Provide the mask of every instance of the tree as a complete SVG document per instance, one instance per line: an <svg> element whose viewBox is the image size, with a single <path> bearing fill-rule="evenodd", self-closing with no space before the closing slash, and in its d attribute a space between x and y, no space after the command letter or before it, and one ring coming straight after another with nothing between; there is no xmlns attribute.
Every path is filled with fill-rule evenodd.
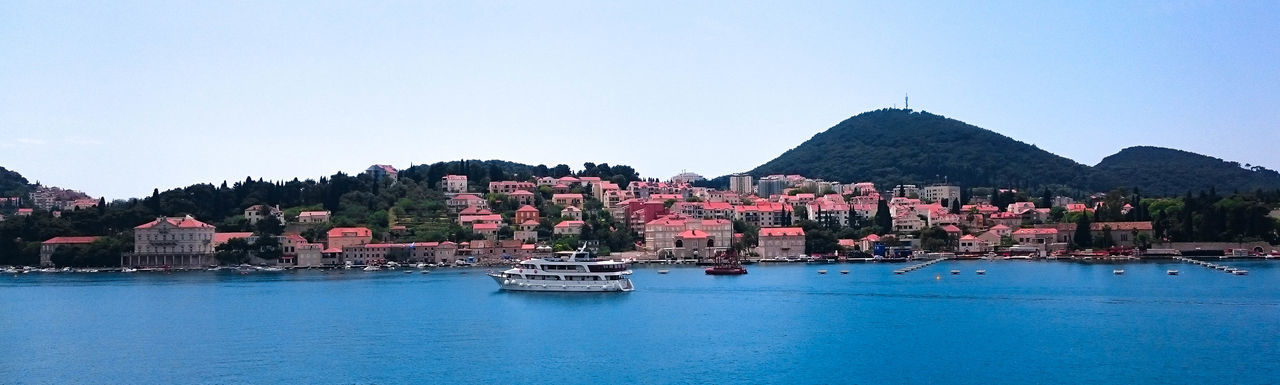
<svg viewBox="0 0 1280 385"><path fill-rule="evenodd" d="M254 243L254 255L259 258L269 261L275 261L283 256L283 250L279 238L272 236L259 235Z"/></svg>
<svg viewBox="0 0 1280 385"><path fill-rule="evenodd" d="M1102 233L1100 239L1096 239L1095 245L1101 248L1108 248L1114 245L1112 234L1112 228L1108 225L1104 225L1102 229Z"/></svg>
<svg viewBox="0 0 1280 385"><path fill-rule="evenodd" d="M1092 247L1093 242L1092 239L1090 219L1087 210L1078 217L1076 229L1073 240L1077 248L1087 248Z"/></svg>
<svg viewBox="0 0 1280 385"><path fill-rule="evenodd" d="M277 236L282 234L284 230L284 227L276 217L271 215L267 215L259 220L254 227L255 233L261 236Z"/></svg>
<svg viewBox="0 0 1280 385"><path fill-rule="evenodd" d="M1042 193L1040 205L1041 208L1051 208L1053 200L1052 193L1046 186Z"/></svg>
<svg viewBox="0 0 1280 385"><path fill-rule="evenodd" d="M215 258L223 264L240 264L248 262L252 247L245 238L233 238L215 248Z"/></svg>
<svg viewBox="0 0 1280 385"><path fill-rule="evenodd" d="M885 200L882 199L878 201L876 214L875 215L875 225L879 227L880 235L882 235L887 232L892 228L892 218L890 214L888 205Z"/></svg>

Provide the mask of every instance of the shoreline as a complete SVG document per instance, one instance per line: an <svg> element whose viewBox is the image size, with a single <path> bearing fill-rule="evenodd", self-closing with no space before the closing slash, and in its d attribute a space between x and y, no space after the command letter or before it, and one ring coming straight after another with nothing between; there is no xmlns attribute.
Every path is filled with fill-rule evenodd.
<svg viewBox="0 0 1280 385"><path fill-rule="evenodd" d="M227 266L203 268L137 268L127 271L121 267L75 268L43 268L28 266L0 266L0 275L47 274L137 273L212 272L267 273L279 273L303 271L364 271L365 265L353 265L349 267L334 266L312 267L245 266ZM1135 257L1113 258L1016 258L949 257L944 259L950 261L1030 262L1056 262L1086 264L1101 264L1118 265L1138 263L1154 263L1167 262L1190 263L1171 256L1141 258ZM869 258L839 260L804 261L755 260L744 264L760 267L767 266L822 265L905 264L913 264L938 260L938 258L876 260ZM486 269L509 266L509 263L491 263L466 266L442 265L419 267L407 265L392 268L384 267L376 271L410 272L427 272L440 269ZM702 267L706 265L690 260L643 260L628 262L634 268L646 269L660 267ZM1183 257L1189 260L1202 262L1221 261L1280 261L1279 256L1234 256L1232 257Z"/></svg>

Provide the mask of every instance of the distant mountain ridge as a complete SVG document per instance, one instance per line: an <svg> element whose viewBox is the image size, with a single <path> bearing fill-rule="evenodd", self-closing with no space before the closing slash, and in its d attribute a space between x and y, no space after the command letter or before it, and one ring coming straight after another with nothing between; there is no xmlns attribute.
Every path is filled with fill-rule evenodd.
<svg viewBox="0 0 1280 385"><path fill-rule="evenodd" d="M1257 166L1247 169L1236 163L1184 151L1151 147L1130 147L1105 159L1093 168L989 130L938 115L902 109L882 109L863 113L845 120L747 173L757 177L774 174L793 174L844 182L871 181L884 188L902 183L916 184L946 181L968 187L1007 187L1034 188L1058 186L1084 190L1103 191L1118 187L1135 187L1157 194L1170 195L1213 187L1224 190L1280 189L1280 173ZM727 175L710 181L709 185L727 185Z"/></svg>
<svg viewBox="0 0 1280 385"><path fill-rule="evenodd" d="M1108 184L1141 186L1144 192L1160 195L1176 195L1191 190L1203 190L1215 187L1220 190L1231 190L1250 191L1258 189L1280 189L1280 173L1263 167L1250 165L1246 168L1235 162L1175 149L1147 146L1128 147L1105 158L1093 168Z"/></svg>

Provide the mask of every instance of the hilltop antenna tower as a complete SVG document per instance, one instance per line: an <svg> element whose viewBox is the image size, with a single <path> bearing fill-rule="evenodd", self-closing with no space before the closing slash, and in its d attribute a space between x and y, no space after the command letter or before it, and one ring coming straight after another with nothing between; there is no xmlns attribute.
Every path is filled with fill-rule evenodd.
<svg viewBox="0 0 1280 385"><path fill-rule="evenodd" d="M908 94L904 94L904 109L909 109L909 96Z"/></svg>

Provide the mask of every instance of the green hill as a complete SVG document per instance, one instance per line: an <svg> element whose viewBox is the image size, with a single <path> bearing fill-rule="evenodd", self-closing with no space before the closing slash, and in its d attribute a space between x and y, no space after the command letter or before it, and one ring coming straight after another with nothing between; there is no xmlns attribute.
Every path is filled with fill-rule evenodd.
<svg viewBox="0 0 1280 385"><path fill-rule="evenodd" d="M25 196L30 188L29 181L17 172L0 167L0 196L8 197L11 196Z"/></svg>
<svg viewBox="0 0 1280 385"><path fill-rule="evenodd" d="M880 186L890 186L901 183L927 183L946 179L963 186L988 186L1033 187L1045 185L1094 186L1089 167L1003 135L939 115L900 109L883 109L860 114L842 122L749 172L756 177L773 174L795 174L844 182L871 181Z"/></svg>
<svg viewBox="0 0 1280 385"><path fill-rule="evenodd" d="M1211 187L1224 191L1238 190L1242 192L1260 189L1280 189L1280 173L1260 166L1243 167L1240 163L1175 149L1145 146L1125 148L1117 153L1107 157L1094 167L1100 182L1117 187L1139 187L1146 193L1156 195L1178 195L1190 190L1205 190Z"/></svg>

